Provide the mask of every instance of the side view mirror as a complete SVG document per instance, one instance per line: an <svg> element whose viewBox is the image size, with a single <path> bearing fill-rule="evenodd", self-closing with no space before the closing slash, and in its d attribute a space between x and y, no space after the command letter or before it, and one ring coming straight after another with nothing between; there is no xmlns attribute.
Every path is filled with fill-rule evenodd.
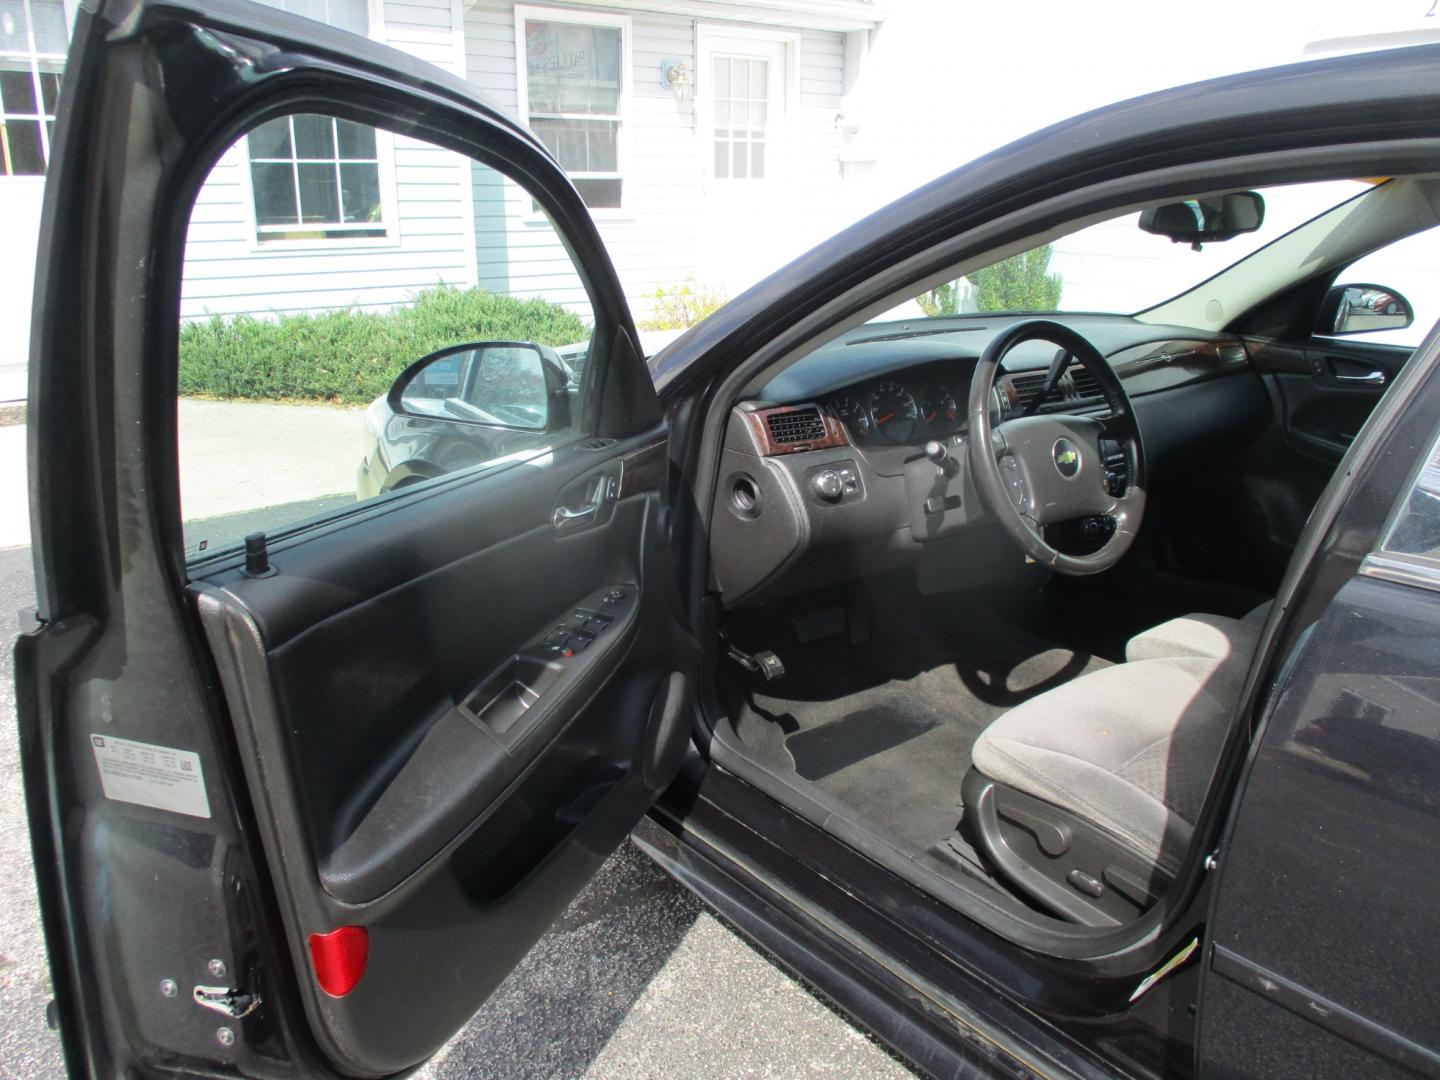
<svg viewBox="0 0 1440 1080"><path fill-rule="evenodd" d="M1149 208L1140 215L1139 226L1143 231L1167 237L1173 242L1190 244L1194 250L1200 250L1203 243L1224 241L1259 229L1263 223L1265 207L1263 197L1256 191L1243 191L1189 199Z"/></svg>
<svg viewBox="0 0 1440 1080"><path fill-rule="evenodd" d="M463 344L435 352L415 362L399 376L388 395L394 413L417 417L537 431L555 430L569 425L567 388L570 376L551 349L531 342L500 341Z"/></svg>
<svg viewBox="0 0 1440 1080"><path fill-rule="evenodd" d="M1372 284L1343 284L1334 286L1328 290L1321 305L1316 330L1318 334L1330 336L1399 329L1409 327L1414 319L1413 305L1397 291L1388 287Z"/></svg>

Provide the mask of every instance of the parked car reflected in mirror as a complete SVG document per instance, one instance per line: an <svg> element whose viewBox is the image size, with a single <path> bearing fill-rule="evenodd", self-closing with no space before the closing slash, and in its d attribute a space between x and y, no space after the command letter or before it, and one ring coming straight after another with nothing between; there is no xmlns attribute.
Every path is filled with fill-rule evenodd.
<svg viewBox="0 0 1440 1080"><path fill-rule="evenodd" d="M1316 332L1327 335L1345 335L1387 330L1403 329L1410 326L1414 318L1413 305L1393 288L1371 284L1340 284L1330 289L1320 309L1320 323Z"/></svg>
<svg viewBox="0 0 1440 1080"><path fill-rule="evenodd" d="M414 364L397 380L390 395L398 413L483 424L542 430L547 428L550 396L566 387L570 378L557 357L551 357L549 369L541 346L519 342L494 342L462 345L433 354Z"/></svg>
<svg viewBox="0 0 1440 1080"><path fill-rule="evenodd" d="M362 499L508 455L546 448L571 427L571 399L578 382L555 349L529 341L468 342L435 352L411 364L396 380L387 394L372 403L366 414L366 451L358 472L357 495Z"/></svg>

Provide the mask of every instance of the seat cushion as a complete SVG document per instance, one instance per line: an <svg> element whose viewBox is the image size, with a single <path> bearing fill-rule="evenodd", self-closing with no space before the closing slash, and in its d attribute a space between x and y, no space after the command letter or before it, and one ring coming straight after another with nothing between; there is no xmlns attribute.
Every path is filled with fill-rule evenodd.
<svg viewBox="0 0 1440 1080"><path fill-rule="evenodd" d="M1200 657L1225 660L1234 657L1248 658L1254 654L1272 604L1267 601L1240 619L1206 613L1197 613L1169 620L1145 631L1130 639L1126 646L1126 660L1133 661L1180 657Z"/></svg>
<svg viewBox="0 0 1440 1080"><path fill-rule="evenodd" d="M1086 674L1028 701L997 719L977 738L972 763L985 776L1073 812L1114 834L1143 857L1174 873L1183 856L1241 692L1246 664L1201 657L1175 657L1126 663Z"/></svg>

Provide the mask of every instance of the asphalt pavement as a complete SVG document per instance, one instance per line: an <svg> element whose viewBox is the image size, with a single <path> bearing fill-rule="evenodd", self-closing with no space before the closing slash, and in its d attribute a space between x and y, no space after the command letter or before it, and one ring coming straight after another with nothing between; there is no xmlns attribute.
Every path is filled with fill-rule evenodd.
<svg viewBox="0 0 1440 1080"><path fill-rule="evenodd" d="M624 845L478 1015L418 1074L426 1080L532 1077L906 1077L910 1070L750 945L628 843ZM19 771L12 656L7 633L0 664L0 865L9 871L0 875L0 1079L60 1076L57 1036L43 1022L50 994L48 969L41 939ZM13 613L34 605L29 548L0 548L0 614L14 633Z"/></svg>

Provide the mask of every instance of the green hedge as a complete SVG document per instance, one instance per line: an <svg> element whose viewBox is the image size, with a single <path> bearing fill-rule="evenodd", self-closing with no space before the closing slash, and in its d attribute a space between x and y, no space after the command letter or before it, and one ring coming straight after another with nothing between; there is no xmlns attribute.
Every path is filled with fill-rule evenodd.
<svg viewBox="0 0 1440 1080"><path fill-rule="evenodd" d="M242 315L182 325L179 346L179 392L183 395L269 400L316 400L345 403L365 403L386 392L397 375L410 363L431 352L452 345L481 340L523 340L558 346L587 339L589 331L580 318L560 306L541 300L522 300L481 290L441 286L418 293L412 305L380 314L348 310L284 316L275 321Z"/></svg>

